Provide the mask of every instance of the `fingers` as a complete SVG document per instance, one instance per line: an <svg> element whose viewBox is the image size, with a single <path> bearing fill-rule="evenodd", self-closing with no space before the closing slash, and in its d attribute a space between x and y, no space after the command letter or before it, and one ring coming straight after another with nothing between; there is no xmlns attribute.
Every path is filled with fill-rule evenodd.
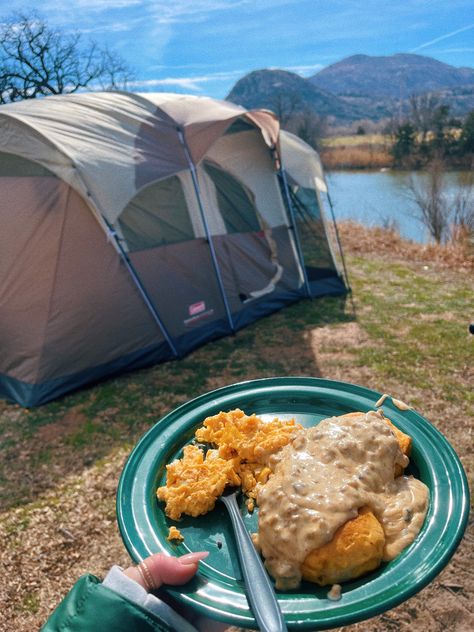
<svg viewBox="0 0 474 632"><path fill-rule="evenodd" d="M154 590L160 587L163 583L175 585L180 585L186 583L193 577L197 570L199 561L203 560L208 556L209 552L195 552L179 557L175 557L164 555L159 553L151 556L142 561L138 566L130 567L123 572L136 581L148 591Z"/></svg>
<svg viewBox="0 0 474 632"><path fill-rule="evenodd" d="M199 561L207 557L208 552L199 552L185 555L178 558L157 554L147 558L146 563L149 568L153 578L156 587L160 586L163 583L175 585L179 585L187 582L193 577L197 570Z"/></svg>

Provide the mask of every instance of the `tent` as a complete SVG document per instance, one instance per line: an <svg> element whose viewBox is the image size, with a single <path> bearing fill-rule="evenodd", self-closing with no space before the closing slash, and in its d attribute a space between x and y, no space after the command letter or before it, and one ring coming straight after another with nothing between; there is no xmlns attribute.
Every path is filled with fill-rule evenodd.
<svg viewBox="0 0 474 632"><path fill-rule="evenodd" d="M180 357L209 340L232 333L263 316L301 298L344 293L348 288L334 253L320 196L327 189L317 153L295 137L279 130L278 119L269 111L253 110L209 98L159 93L98 92L55 96L1 105L0 115L0 394L25 406L38 405L104 376Z"/></svg>

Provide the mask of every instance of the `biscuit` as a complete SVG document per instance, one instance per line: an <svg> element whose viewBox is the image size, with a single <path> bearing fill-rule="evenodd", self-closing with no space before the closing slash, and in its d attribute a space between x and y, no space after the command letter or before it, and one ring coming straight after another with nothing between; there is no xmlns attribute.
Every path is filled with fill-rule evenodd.
<svg viewBox="0 0 474 632"><path fill-rule="evenodd" d="M368 507L361 508L357 517L347 522L338 529L329 543L313 551L306 557L302 566L302 574L304 579L323 586L342 582L357 578L378 567L381 563L384 549L385 539L383 527Z"/></svg>

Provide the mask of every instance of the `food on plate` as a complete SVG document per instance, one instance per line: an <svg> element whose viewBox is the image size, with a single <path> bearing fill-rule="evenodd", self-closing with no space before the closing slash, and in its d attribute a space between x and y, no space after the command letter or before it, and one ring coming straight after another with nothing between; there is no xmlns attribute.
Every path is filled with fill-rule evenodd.
<svg viewBox="0 0 474 632"><path fill-rule="evenodd" d="M381 412L380 414L384 422L389 426L396 438L400 449L405 456L409 457L411 453L412 443L411 437L401 431ZM345 419L343 420L353 419L360 416L363 413L357 412L352 412L339 417L339 419ZM405 466L399 463L395 464L395 476L398 476L402 474Z"/></svg>
<svg viewBox="0 0 474 632"><path fill-rule="evenodd" d="M272 458L272 475L258 493L259 527L256 542L264 557L266 567L275 580L278 589L296 588L304 576L323 585L355 578L378 562L391 560L413 541L422 526L428 505L428 488L412 476L396 475L408 462L409 441L403 440L401 448L397 437L381 411L369 411L328 418L301 433ZM357 520L359 510L368 507L383 530L383 554L375 552L381 541L374 534L379 531L376 523ZM337 564L330 566L325 565L326 553L323 547L334 541L332 546L340 552ZM354 521L344 529L338 530L350 521Z"/></svg>
<svg viewBox="0 0 474 632"><path fill-rule="evenodd" d="M196 516L210 511L227 486L241 486L251 504L256 503L259 509L258 532L253 539L265 559L265 566L275 580L276 587L283 590L297 588L303 578L321 585L337 584L363 575L396 556L413 541L422 526L428 503L428 489L422 482L402 473L409 462L411 438L399 430L383 415L383 411L356 412L322 420L316 427L304 428L293 420L264 420L237 409L207 418L196 432L197 441L213 446L207 452L195 445L186 445L182 458L168 465L166 484L157 490L158 498L166 502L166 514L177 521L183 513Z"/></svg>
<svg viewBox="0 0 474 632"><path fill-rule="evenodd" d="M390 398L395 406L401 410L405 410L404 411L413 409L412 408L412 407L404 402L398 399L396 399L385 393L380 397L380 399L375 403L375 407L377 408L381 407L384 402L387 398Z"/></svg>
<svg viewBox="0 0 474 632"><path fill-rule="evenodd" d="M292 419L264 421L255 415L247 415L238 408L229 412L223 412L205 419L203 426L196 431L196 440L217 447L206 451L191 443L183 449L183 457L167 465L166 485L158 488L156 497L166 503L166 516L178 521L183 513L195 517L206 513L214 508L216 500L223 492L226 486L241 486L244 493L249 497L250 511L257 492L257 486L266 482L271 471L267 464L270 457L290 441L297 430L303 428Z"/></svg>
<svg viewBox="0 0 474 632"><path fill-rule="evenodd" d="M206 454L199 448L193 445L189 445L184 448L183 457L167 465L167 480L165 486L158 488L157 493L158 499L166 502L166 515L175 520L180 520L182 513L195 517L208 512L213 508L217 499L223 492L227 485L239 485L240 481L235 472L233 462L220 458L216 450L209 450Z"/></svg>
<svg viewBox="0 0 474 632"><path fill-rule="evenodd" d="M173 541L180 542L184 540L184 537L176 526L173 525L169 527L169 529L167 539L169 541Z"/></svg>
<svg viewBox="0 0 474 632"><path fill-rule="evenodd" d="M303 578L321 585L335 584L356 578L377 568L382 560L385 541L384 531L380 523L368 507L362 507L356 517L344 523L335 533L333 537L328 543L309 553L303 562L302 569Z"/></svg>

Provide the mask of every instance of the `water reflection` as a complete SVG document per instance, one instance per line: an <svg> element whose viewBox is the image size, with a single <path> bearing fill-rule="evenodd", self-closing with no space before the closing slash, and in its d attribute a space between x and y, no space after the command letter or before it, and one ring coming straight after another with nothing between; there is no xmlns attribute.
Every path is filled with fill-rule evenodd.
<svg viewBox="0 0 474 632"><path fill-rule="evenodd" d="M328 185L337 220L353 219L369 226L395 226L403 237L422 243L430 240L428 232L417 216L417 208L410 196L409 187L411 179L421 185L428 180L428 174L420 172L385 170L383 171L335 171L327 173ZM454 198L459 191L473 185L473 174L469 172L447 172L444 177L446 196Z"/></svg>

